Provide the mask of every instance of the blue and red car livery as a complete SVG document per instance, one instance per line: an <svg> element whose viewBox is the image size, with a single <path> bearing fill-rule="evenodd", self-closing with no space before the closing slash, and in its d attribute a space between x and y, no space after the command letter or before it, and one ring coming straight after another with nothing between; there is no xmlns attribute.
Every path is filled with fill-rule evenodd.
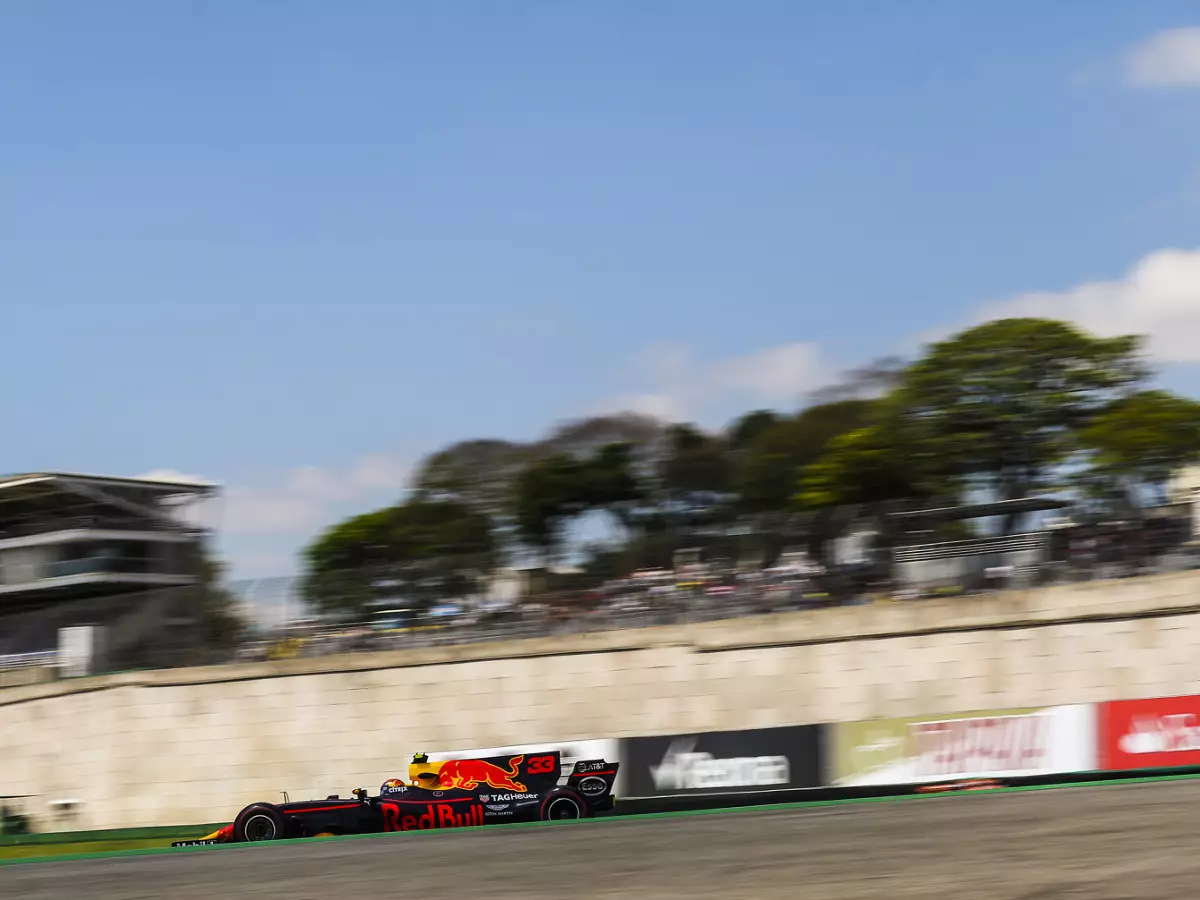
<svg viewBox="0 0 1200 900"><path fill-rule="evenodd" d="M172 846L192 846L352 834L417 831L530 821L583 819L613 810L613 787L620 763L597 760L578 761L564 781L559 751L524 755L431 762L421 753L414 757L407 782L396 778L385 781L377 796L368 796L366 790L354 790L352 799L333 796L317 801L256 802L242 809L232 823L199 840L175 842Z"/></svg>

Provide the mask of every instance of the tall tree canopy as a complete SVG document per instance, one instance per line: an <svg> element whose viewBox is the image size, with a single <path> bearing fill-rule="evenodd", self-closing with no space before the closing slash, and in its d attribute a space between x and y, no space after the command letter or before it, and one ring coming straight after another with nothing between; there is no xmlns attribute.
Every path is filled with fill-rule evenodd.
<svg viewBox="0 0 1200 900"><path fill-rule="evenodd" d="M1059 486L1060 468L1080 447L1081 433L1113 402L1142 383L1147 374L1139 356L1141 340L1135 336L1097 338L1068 323L1034 318L994 320L933 345L904 375L895 398L909 424L913 426L923 454L937 464L944 476L962 476L1000 500L1019 498Z"/></svg>
<svg viewBox="0 0 1200 900"><path fill-rule="evenodd" d="M750 543L764 548L799 539L823 541L855 511L892 501L947 502L981 490L995 500L1069 489L1093 503L1135 504L1160 488L1177 467L1200 459L1200 404L1150 387L1137 336L1096 337L1067 322L1033 318L989 321L931 345L913 363L890 357L851 371L800 411L753 410L717 432L633 414L598 416L564 423L538 441L470 440L447 446L420 465L408 501L334 525L306 552L313 595L333 604L355 604L344 585L331 587L339 572L396 566L444 584L500 560L560 559L568 549L571 526L585 516L603 514L620 524L624 545L596 547L592 569L598 572L635 564L668 564L672 550L698 539L727 549L757 534ZM365 598L379 594L372 581L360 579Z"/></svg>
<svg viewBox="0 0 1200 900"><path fill-rule="evenodd" d="M558 556L567 523L589 508L589 475L586 463L563 452L532 461L518 476L514 489L513 502L518 531L526 545L537 550L548 564Z"/></svg>
<svg viewBox="0 0 1200 900"><path fill-rule="evenodd" d="M666 427L664 423L647 416L630 413L573 420L559 426L535 445L534 450L538 455L565 454L580 458L591 456L606 446L614 444L627 444L633 451L633 457L640 460L648 458L658 451Z"/></svg>
<svg viewBox="0 0 1200 900"><path fill-rule="evenodd" d="M472 581L492 569L497 562L491 521L460 501L412 499L394 506L350 518L326 530L304 551L307 566L306 599L323 611L360 613L372 602L389 596L418 603L428 587L447 594L469 592L477 586Z"/></svg>
<svg viewBox="0 0 1200 900"><path fill-rule="evenodd" d="M869 419L874 408L872 400L850 399L808 407L795 416L778 419L769 427L762 430L748 443L739 470L738 490L742 507L746 512L757 515L790 511L804 470L820 459L834 438L863 426Z"/></svg>
<svg viewBox="0 0 1200 900"><path fill-rule="evenodd" d="M729 447L735 454L745 450L758 438L764 433L777 425L783 416L775 410L758 409L745 414L733 422L727 430L727 439Z"/></svg>
<svg viewBox="0 0 1200 900"><path fill-rule="evenodd" d="M502 517L506 510L508 487L522 465L531 455L531 449L522 444L496 439L477 439L455 443L432 454L421 463L413 480L413 488L428 499L457 501L469 506L476 512L494 519Z"/></svg>
<svg viewBox="0 0 1200 900"><path fill-rule="evenodd" d="M1162 496L1165 484L1177 468L1200 461L1200 404L1159 390L1146 390L1119 398L1100 411L1081 432L1081 443L1090 463L1083 471L1082 479L1090 495L1113 498L1126 508L1140 506L1139 494L1147 490Z"/></svg>
<svg viewBox="0 0 1200 900"><path fill-rule="evenodd" d="M732 474L727 445L721 437L707 434L692 425L677 424L667 431L666 444L659 468L659 479L664 499L669 505L689 514L710 514L722 503L732 488Z"/></svg>

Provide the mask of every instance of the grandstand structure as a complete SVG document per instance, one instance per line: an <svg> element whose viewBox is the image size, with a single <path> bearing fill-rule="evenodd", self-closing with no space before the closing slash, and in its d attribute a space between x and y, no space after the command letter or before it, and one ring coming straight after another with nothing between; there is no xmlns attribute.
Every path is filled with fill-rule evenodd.
<svg viewBox="0 0 1200 900"><path fill-rule="evenodd" d="M200 584L204 576L204 548L209 535L198 517L199 504L217 497L217 485L53 472L0 477L0 655L56 650L60 629L76 626L95 626L104 630L107 649L115 655L151 641L176 649L190 624L186 599L195 593L179 589Z"/></svg>
<svg viewBox="0 0 1200 900"><path fill-rule="evenodd" d="M1054 530L1048 527L1010 531L955 540L932 541L927 538L939 523L1008 518L1018 522L1035 515L1068 510L1071 504L1061 499L1041 497L980 503L925 507L890 512L888 517L899 539L891 554L892 578L899 589L922 591L951 586L967 590L978 590L990 583L1001 582L1011 587L1030 587L1044 577L1055 556Z"/></svg>
<svg viewBox="0 0 1200 900"><path fill-rule="evenodd" d="M1189 519L1190 533L1189 537L1194 540L1200 537L1200 466L1193 465L1179 468L1168 481L1167 490L1169 502L1186 512Z"/></svg>

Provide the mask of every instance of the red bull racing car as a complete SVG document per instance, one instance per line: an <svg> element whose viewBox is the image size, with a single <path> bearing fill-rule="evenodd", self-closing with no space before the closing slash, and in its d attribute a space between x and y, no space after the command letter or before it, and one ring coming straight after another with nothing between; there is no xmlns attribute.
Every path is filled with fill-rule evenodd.
<svg viewBox="0 0 1200 900"><path fill-rule="evenodd" d="M408 782L389 778L374 798L362 789L353 790L353 799L331 796L321 800L276 803L258 802L243 808L232 823L202 839L173 843L177 847L355 834L410 831L508 823L522 821L582 819L613 810L612 792L619 764L601 760L579 761L562 784L561 755L557 750L525 755L431 762L425 754L417 754L410 765Z"/></svg>

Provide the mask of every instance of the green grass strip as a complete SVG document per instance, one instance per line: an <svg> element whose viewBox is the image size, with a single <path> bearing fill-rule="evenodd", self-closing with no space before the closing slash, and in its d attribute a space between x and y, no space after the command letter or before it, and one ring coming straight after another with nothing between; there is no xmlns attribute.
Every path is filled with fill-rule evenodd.
<svg viewBox="0 0 1200 900"><path fill-rule="evenodd" d="M125 840L72 842L54 845L30 845L8 846L0 848L0 865L15 861L99 857L137 850L164 850L163 841L159 839L142 839L138 840ZM48 851L54 855L47 855Z"/></svg>
<svg viewBox="0 0 1200 900"><path fill-rule="evenodd" d="M1068 782L1042 785L1012 786L976 791L953 791L941 793L913 794L811 801L799 801L694 810L683 810L601 817L597 819L556 822L543 821L406 832L405 836L485 829L505 829L572 826L588 823L618 823L644 820L720 814L752 813L766 811L812 809L875 803L893 803L903 801L930 801L951 798L1078 788L1100 788L1110 785L1129 785L1200 780L1200 774L1139 776L1101 781ZM89 852L74 852L79 843L60 845L68 852L37 856L8 856L5 849L0 849L0 866L10 865L200 852L255 851L270 847L291 844L308 844L314 840L331 841L351 841L396 838L398 833L373 833L360 835L342 835L319 839L301 838L255 844L236 844L181 848L157 846L144 846L98 851L95 842L89 842Z"/></svg>
<svg viewBox="0 0 1200 900"><path fill-rule="evenodd" d="M201 837L223 827L223 824L143 827L135 828L39 833L0 836L0 849L16 846L52 845L86 843L105 843L147 840L179 840Z"/></svg>

